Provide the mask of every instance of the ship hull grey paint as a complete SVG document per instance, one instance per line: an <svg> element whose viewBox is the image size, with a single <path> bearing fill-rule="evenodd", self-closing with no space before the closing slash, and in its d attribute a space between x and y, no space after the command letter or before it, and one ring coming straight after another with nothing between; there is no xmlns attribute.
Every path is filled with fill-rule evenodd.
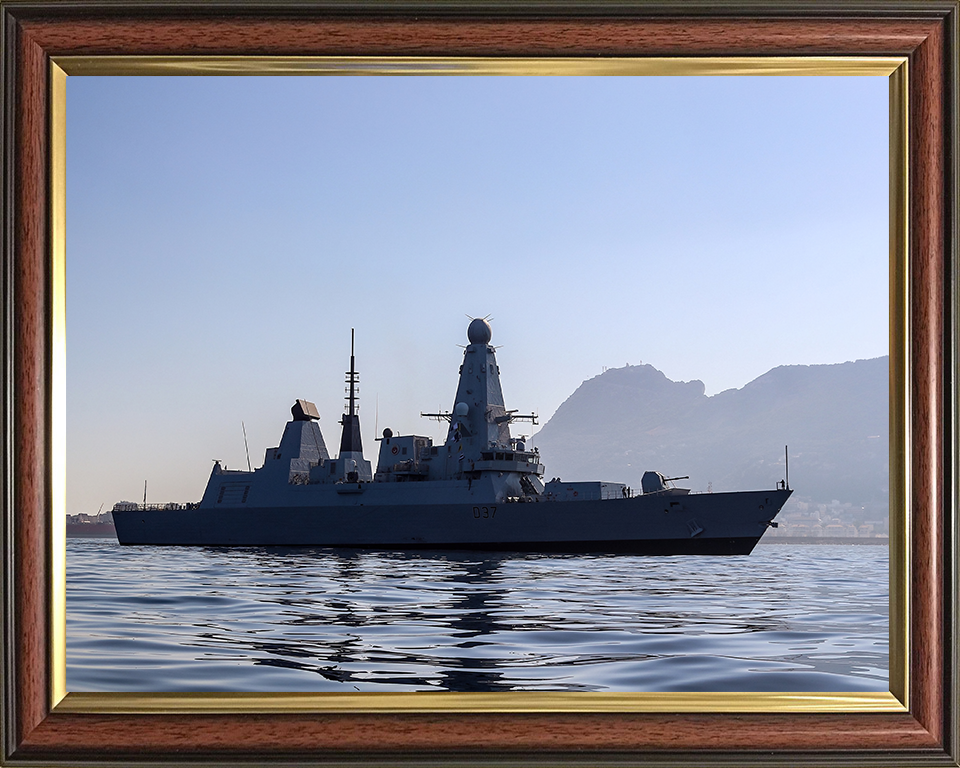
<svg viewBox="0 0 960 768"><path fill-rule="evenodd" d="M474 319L470 324L453 407L449 412L422 415L449 422L446 438L436 445L431 437L382 431L376 472L363 456L356 402L358 375L351 341L350 370L346 373L348 410L343 417L339 456L329 456L318 422L320 416L312 402L297 400L277 448L267 448L262 466L248 471L228 470L215 462L202 498L198 503L152 505L118 502L112 509L118 540L126 545L289 546L398 549L460 549L508 551L627 552L642 554L748 554L791 494L784 480L776 490L696 494L672 486L659 472L644 473L639 495L623 483L542 481L544 467L537 449L526 450L524 439L511 436L510 423L537 419L505 408L490 326L484 319Z"/></svg>
<svg viewBox="0 0 960 768"><path fill-rule="evenodd" d="M391 549L452 549L572 552L630 552L640 554L748 554L786 501L791 491L773 490L676 496L655 495L603 500L421 505L366 505L359 501L348 506L171 510L114 511L118 540L123 544L234 546L305 546Z"/></svg>

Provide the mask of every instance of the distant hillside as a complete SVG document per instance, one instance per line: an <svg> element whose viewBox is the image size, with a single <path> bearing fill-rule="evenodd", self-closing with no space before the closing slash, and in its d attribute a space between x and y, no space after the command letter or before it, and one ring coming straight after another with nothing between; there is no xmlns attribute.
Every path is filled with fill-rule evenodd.
<svg viewBox="0 0 960 768"><path fill-rule="evenodd" d="M669 476L690 475L682 484L693 489L718 491L770 487L784 477L784 445L789 445L791 485L798 495L818 502L887 503L888 482L888 357L830 365L777 367L743 387L707 397L701 381L674 382L649 364L611 369L583 383L529 442L539 447L549 478L558 476L570 481L590 479L626 482L639 489L641 473L652 468Z"/></svg>

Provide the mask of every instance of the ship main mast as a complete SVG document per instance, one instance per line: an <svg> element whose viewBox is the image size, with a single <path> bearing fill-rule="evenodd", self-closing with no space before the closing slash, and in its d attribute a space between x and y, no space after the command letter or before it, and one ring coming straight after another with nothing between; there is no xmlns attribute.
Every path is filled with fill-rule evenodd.
<svg viewBox="0 0 960 768"><path fill-rule="evenodd" d="M359 376L355 367L354 340L354 329L351 329L351 345L350 370L346 373L347 395L345 399L348 404L348 409L341 419L342 429L340 452L341 458L346 453L358 453L362 455L362 447L359 420L357 412L357 386L359 382Z"/></svg>
<svg viewBox="0 0 960 768"><path fill-rule="evenodd" d="M346 373L347 395L345 399L347 403L347 411L341 419L342 430L339 457L338 457L344 472L359 471L361 479L370 480L369 462L364 461L357 403L358 395L359 374L356 370L354 341L355 337L354 329L351 329L351 345L350 370Z"/></svg>

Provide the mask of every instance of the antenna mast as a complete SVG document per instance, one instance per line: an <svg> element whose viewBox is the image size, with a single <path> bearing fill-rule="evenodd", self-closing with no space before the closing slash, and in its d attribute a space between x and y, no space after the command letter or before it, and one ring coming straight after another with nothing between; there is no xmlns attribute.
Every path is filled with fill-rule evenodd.
<svg viewBox="0 0 960 768"><path fill-rule="evenodd" d="M354 329L351 329L351 345L350 370L347 375L347 382L349 386L349 391L348 400L349 406L348 413L352 418L355 414L355 403L356 399L355 390L355 385L357 382L357 375L355 369L354 340Z"/></svg>
<svg viewBox="0 0 960 768"><path fill-rule="evenodd" d="M251 468L251 464L249 455L249 451L247 437L243 420L241 423L243 432L246 453L246 457L248 466L248 471L252 471Z"/></svg>
<svg viewBox="0 0 960 768"><path fill-rule="evenodd" d="M350 370L346 372L347 394L346 400L348 404L347 411L343 416L340 422L343 427L341 436L340 453L341 458L350 453L362 454L362 447L357 404L359 376L355 366L354 344L355 332L351 328L351 345Z"/></svg>

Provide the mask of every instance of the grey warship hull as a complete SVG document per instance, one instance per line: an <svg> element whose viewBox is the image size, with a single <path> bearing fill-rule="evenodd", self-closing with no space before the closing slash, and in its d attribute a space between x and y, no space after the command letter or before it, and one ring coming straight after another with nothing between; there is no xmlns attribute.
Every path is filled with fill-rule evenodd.
<svg viewBox="0 0 960 768"><path fill-rule="evenodd" d="M363 454L356 404L357 373L352 349L347 381L348 407L341 420L342 432L338 457L329 456L318 422L320 417L312 402L297 400L278 447L267 449L263 465L255 470L227 470L216 461L201 500L197 503L152 505L118 502L112 510L118 541L125 545L292 546L397 549L452 549L541 552L627 552L639 554L749 554L792 493L784 479L774 490L695 494L669 485L669 480L653 470L643 474L641 494L622 483L542 481L544 468L537 449L527 450L524 439L510 436L510 423L537 418L505 409L489 323L478 319L470 324L457 393L450 413L420 414L449 422L445 440L436 444L431 437L382 432L376 472Z"/></svg>
<svg viewBox="0 0 960 768"><path fill-rule="evenodd" d="M215 510L156 510L145 513L135 510L113 512L119 542L125 544L232 546L300 546L387 549L453 549L540 552L619 552L639 554L749 554L790 495L789 489L676 496L652 495L618 499L470 504L392 505L357 503L343 506L250 508Z"/></svg>

